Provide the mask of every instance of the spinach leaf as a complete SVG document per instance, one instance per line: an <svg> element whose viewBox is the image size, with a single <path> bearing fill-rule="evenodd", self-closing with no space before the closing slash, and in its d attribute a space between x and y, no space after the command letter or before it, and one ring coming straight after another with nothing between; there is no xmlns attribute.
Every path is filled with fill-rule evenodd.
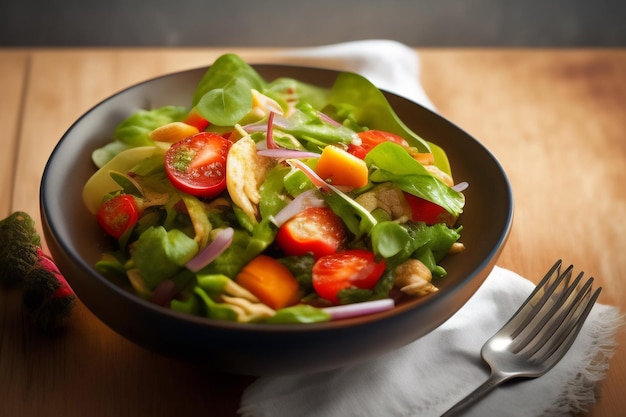
<svg viewBox="0 0 626 417"><path fill-rule="evenodd" d="M172 122L183 120L187 112L185 108L181 106L165 106L160 108L149 110L140 110L134 113L118 125L113 133L114 139L125 144L130 147L153 145L150 135L151 131L159 127Z"/></svg>
<svg viewBox="0 0 626 417"><path fill-rule="evenodd" d="M389 293L393 286L394 276L389 267L383 274L376 285L373 289L369 289L349 288L339 291L338 296L340 304L349 304L370 301L377 300L389 297Z"/></svg>
<svg viewBox="0 0 626 417"><path fill-rule="evenodd" d="M227 249L219 256L202 270L202 274L212 274L217 275L222 274L233 279L238 272L242 269L244 265L250 261L256 254L249 255L246 252L251 242L251 237L246 231L235 229L233 240Z"/></svg>
<svg viewBox="0 0 626 417"><path fill-rule="evenodd" d="M194 315L200 315L203 307L200 303L200 297L192 293L186 296L186 297L178 299L174 299L170 301L170 307L172 310Z"/></svg>
<svg viewBox="0 0 626 417"><path fill-rule="evenodd" d="M261 217L265 219L277 214L279 211L287 205L288 201L285 197L284 177L291 169L287 166L277 164L269 172L260 188L260 197L259 210Z"/></svg>
<svg viewBox="0 0 626 417"><path fill-rule="evenodd" d="M193 294L198 297L203 315L209 318L232 321L237 321L237 313L232 306L226 303L219 303L212 300L201 287L197 286L193 290Z"/></svg>
<svg viewBox="0 0 626 417"><path fill-rule="evenodd" d="M376 224L372 229L371 234L372 248L375 254L379 255L385 258L392 257L400 252L409 244L410 238L409 234L405 228L397 222L389 221L384 221Z"/></svg>
<svg viewBox="0 0 626 417"><path fill-rule="evenodd" d="M312 270L315 260L313 256L309 254L301 256L293 256L276 259L282 264L287 267L297 280L300 286L307 294L313 291L312 276Z"/></svg>
<svg viewBox="0 0 626 417"><path fill-rule="evenodd" d="M385 142L375 147L366 155L365 160L367 164L373 167L373 171L370 176L371 182L393 182L395 186L406 192L434 203L442 207L447 211L455 216L462 213L465 201L463 194L454 190L433 176L418 162L409 155L403 147L390 142Z"/></svg>
<svg viewBox="0 0 626 417"><path fill-rule="evenodd" d="M222 274L233 279L241 269L255 257L265 250L274 241L275 231L267 219L265 219L253 226L252 233L241 229L235 229L232 242L225 251L221 254L201 271L202 274L213 274L217 275Z"/></svg>
<svg viewBox="0 0 626 417"><path fill-rule="evenodd" d="M356 241L360 239L365 235L368 235L378 222L374 216L350 197L334 187L333 192L324 194L324 198L326 202L336 214L340 216L348 229L354 236Z"/></svg>
<svg viewBox="0 0 626 417"><path fill-rule="evenodd" d="M446 153L443 148L435 144L429 142L430 149L434 157L434 165L444 172L451 176L452 174L451 167Z"/></svg>
<svg viewBox="0 0 626 417"><path fill-rule="evenodd" d="M388 269L392 269L399 265L410 258L418 259L424 263L431 271L434 275L445 276L445 270L436 264L447 254L452 244L460 238L460 229L452 229L441 223L429 226L421 222L410 222L404 225L408 233L410 240L404 248L395 255L386 260Z"/></svg>
<svg viewBox="0 0 626 417"><path fill-rule="evenodd" d="M314 152L319 152L326 146L332 144L342 143L347 145L353 141L356 135L355 131L344 126L337 126L329 124L324 121L314 112L307 111L306 106L301 105L296 108L285 126L280 127L281 130L294 136L299 139L303 139L307 144L306 148Z"/></svg>
<svg viewBox="0 0 626 417"><path fill-rule="evenodd" d="M345 72L339 74L331 90L329 104L323 111L339 121L350 120L361 126L371 129L378 129L397 134L405 139L412 146L416 148L421 152L430 152L429 144L404 124L393 109L382 92L366 78L354 73Z"/></svg>
<svg viewBox="0 0 626 417"><path fill-rule="evenodd" d="M251 110L253 103L251 89L262 90L265 85L265 81L252 67L235 54L225 54L218 58L209 68L200 81L194 93L192 100L192 106L196 108L199 113L213 124L221 126L233 126Z"/></svg>
<svg viewBox="0 0 626 417"><path fill-rule="evenodd" d="M113 136L113 141L93 151L92 155L92 159L95 165L99 168L103 166L111 160L118 154L127 149L144 146L153 146L154 144L150 137L150 133L156 128L169 123L183 120L186 114L186 109L181 106L164 106L164 107L148 110L140 110L134 113L119 124L114 131Z"/></svg>
<svg viewBox="0 0 626 417"><path fill-rule="evenodd" d="M208 243L210 238L210 233L213 227L209 220L203 203L197 198L191 195L182 192L180 195L184 203L193 226L193 229L195 234L194 239L202 250Z"/></svg>
<svg viewBox="0 0 626 417"><path fill-rule="evenodd" d="M282 77L269 83L266 87L265 93L273 97L294 97L300 100L300 101L308 103L318 110L322 109L328 101L329 94L329 90L318 86L312 85L292 78Z"/></svg>

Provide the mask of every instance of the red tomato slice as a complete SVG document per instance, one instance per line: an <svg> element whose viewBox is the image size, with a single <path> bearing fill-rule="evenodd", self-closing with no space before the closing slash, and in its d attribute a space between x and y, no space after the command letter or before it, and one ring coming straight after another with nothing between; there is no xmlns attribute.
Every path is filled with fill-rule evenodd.
<svg viewBox="0 0 626 417"><path fill-rule="evenodd" d="M404 193L406 199L411 209L412 216L412 220L424 222L428 225L431 225L448 221L449 216L445 209L438 205L427 200L418 197L408 193Z"/></svg>
<svg viewBox="0 0 626 417"><path fill-rule="evenodd" d="M370 289L374 288L384 271L386 266L384 260L378 263L376 262L374 253L366 250L358 249L352 249L325 256L317 260L312 269L312 281L314 289L320 297L330 300L333 304L339 304L338 293L342 290L351 288Z"/></svg>
<svg viewBox="0 0 626 417"><path fill-rule="evenodd" d="M221 193L226 187L226 158L232 142L217 134L209 132L201 132L173 144L165 154L165 166L168 177L174 186L179 190L198 197L211 198Z"/></svg>
<svg viewBox="0 0 626 417"><path fill-rule="evenodd" d="M379 144L388 141L392 142L405 147L409 147L407 141L398 135L389 132L377 130L366 130L368 131L359 132L358 135L361 140L361 145L349 144L347 151L350 153L362 159L366 156L369 151Z"/></svg>
<svg viewBox="0 0 626 417"><path fill-rule="evenodd" d="M108 234L118 239L129 229L135 225L139 218L139 210L136 201L131 195L125 194L120 194L104 202L99 208L97 214L97 221L101 228Z"/></svg>
<svg viewBox="0 0 626 417"><path fill-rule="evenodd" d="M344 241L346 233L342 220L329 207L312 207L304 210L296 215L281 226L278 231L276 238L277 243L286 255L291 256L301 256L310 253L317 259L323 256L335 253Z"/></svg>

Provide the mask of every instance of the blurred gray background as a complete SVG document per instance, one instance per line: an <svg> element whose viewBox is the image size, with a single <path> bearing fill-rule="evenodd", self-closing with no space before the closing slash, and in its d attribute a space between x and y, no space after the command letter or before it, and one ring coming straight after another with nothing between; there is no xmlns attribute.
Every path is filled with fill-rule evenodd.
<svg viewBox="0 0 626 417"><path fill-rule="evenodd" d="M195 0L0 0L0 46L292 46L308 46L360 39L383 38L397 40L413 46L622 46L626 45L626 0L343 0L231 0L227 1Z"/></svg>

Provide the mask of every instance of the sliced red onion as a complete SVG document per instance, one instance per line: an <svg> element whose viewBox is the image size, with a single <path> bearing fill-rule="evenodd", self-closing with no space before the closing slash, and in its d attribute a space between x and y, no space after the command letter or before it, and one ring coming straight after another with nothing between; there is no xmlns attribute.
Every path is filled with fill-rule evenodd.
<svg viewBox="0 0 626 417"><path fill-rule="evenodd" d="M155 288L152 295L151 300L154 303L161 306L167 306L172 299L177 295L179 290L176 287L175 283L171 280L168 279L159 283Z"/></svg>
<svg viewBox="0 0 626 417"><path fill-rule="evenodd" d="M384 299L351 304L323 308L324 311L331 315L331 320L338 320L372 314L392 309L395 304L393 299L388 298Z"/></svg>
<svg viewBox="0 0 626 417"><path fill-rule="evenodd" d="M318 110L317 114L320 119L325 122L329 124L337 127L342 126L342 124L336 121L329 116L319 111Z"/></svg>
<svg viewBox="0 0 626 417"><path fill-rule="evenodd" d="M271 123L272 128L276 127L286 129L284 128L288 128L293 127L293 125L288 118L280 114L275 113L272 119L272 125Z"/></svg>
<svg viewBox="0 0 626 417"><path fill-rule="evenodd" d="M202 250L193 258L187 262L186 267L193 272L197 272L209 264L229 247L232 242L234 234L234 229L229 227L221 230L218 232L213 241Z"/></svg>
<svg viewBox="0 0 626 417"><path fill-rule="evenodd" d="M318 196L315 190L307 190L299 195L274 216L270 217L270 221L278 227L279 227L297 214L308 208L325 206L325 202L322 198Z"/></svg>
<svg viewBox="0 0 626 417"><path fill-rule="evenodd" d="M307 151L295 150L280 148L262 149L258 151L258 154L264 156L278 158L294 158L298 159L307 158L319 158L321 155L316 153Z"/></svg>
<svg viewBox="0 0 626 417"><path fill-rule="evenodd" d="M266 139L267 149L277 149L279 148L278 144L274 141L273 134L273 128L274 112L270 111L267 124L267 128Z"/></svg>
<svg viewBox="0 0 626 417"><path fill-rule="evenodd" d="M246 133L265 132L267 131L267 126L264 122L264 124L252 123L254 124L249 124L241 127Z"/></svg>
<svg viewBox="0 0 626 417"><path fill-rule="evenodd" d="M305 120L301 120L296 116L292 116L290 119L278 113L274 113L272 117L271 128L277 128L290 130L295 128L299 123L305 122ZM267 122L263 121L254 122L243 126L242 127L243 130L250 133L257 132L268 132L269 117Z"/></svg>
<svg viewBox="0 0 626 417"><path fill-rule="evenodd" d="M461 182L451 187L452 189L458 192L461 192L465 190L469 187L469 184L466 182Z"/></svg>
<svg viewBox="0 0 626 417"><path fill-rule="evenodd" d="M360 216L365 219L372 225L377 224L377 220L373 217L371 213L358 203L337 187L327 183L312 169L302 162L296 159L290 159L285 162L294 167L301 170L311 181L315 186L324 191L329 192L334 192L350 205L357 210Z"/></svg>

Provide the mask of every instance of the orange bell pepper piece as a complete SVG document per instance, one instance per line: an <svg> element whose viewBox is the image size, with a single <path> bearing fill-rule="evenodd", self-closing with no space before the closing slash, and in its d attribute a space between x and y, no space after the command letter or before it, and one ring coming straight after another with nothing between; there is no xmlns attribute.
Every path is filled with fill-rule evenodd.
<svg viewBox="0 0 626 417"><path fill-rule="evenodd" d="M246 265L239 273L236 277L236 282L256 296L259 300L271 308L276 310L297 304L301 296L298 282L289 270L289 269L275 259L265 255L259 255Z"/></svg>
<svg viewBox="0 0 626 417"><path fill-rule="evenodd" d="M348 186L356 188L362 187L368 184L368 169L366 163L361 159L335 146L326 146L322 152L315 168L315 172L323 179L336 186Z"/></svg>

